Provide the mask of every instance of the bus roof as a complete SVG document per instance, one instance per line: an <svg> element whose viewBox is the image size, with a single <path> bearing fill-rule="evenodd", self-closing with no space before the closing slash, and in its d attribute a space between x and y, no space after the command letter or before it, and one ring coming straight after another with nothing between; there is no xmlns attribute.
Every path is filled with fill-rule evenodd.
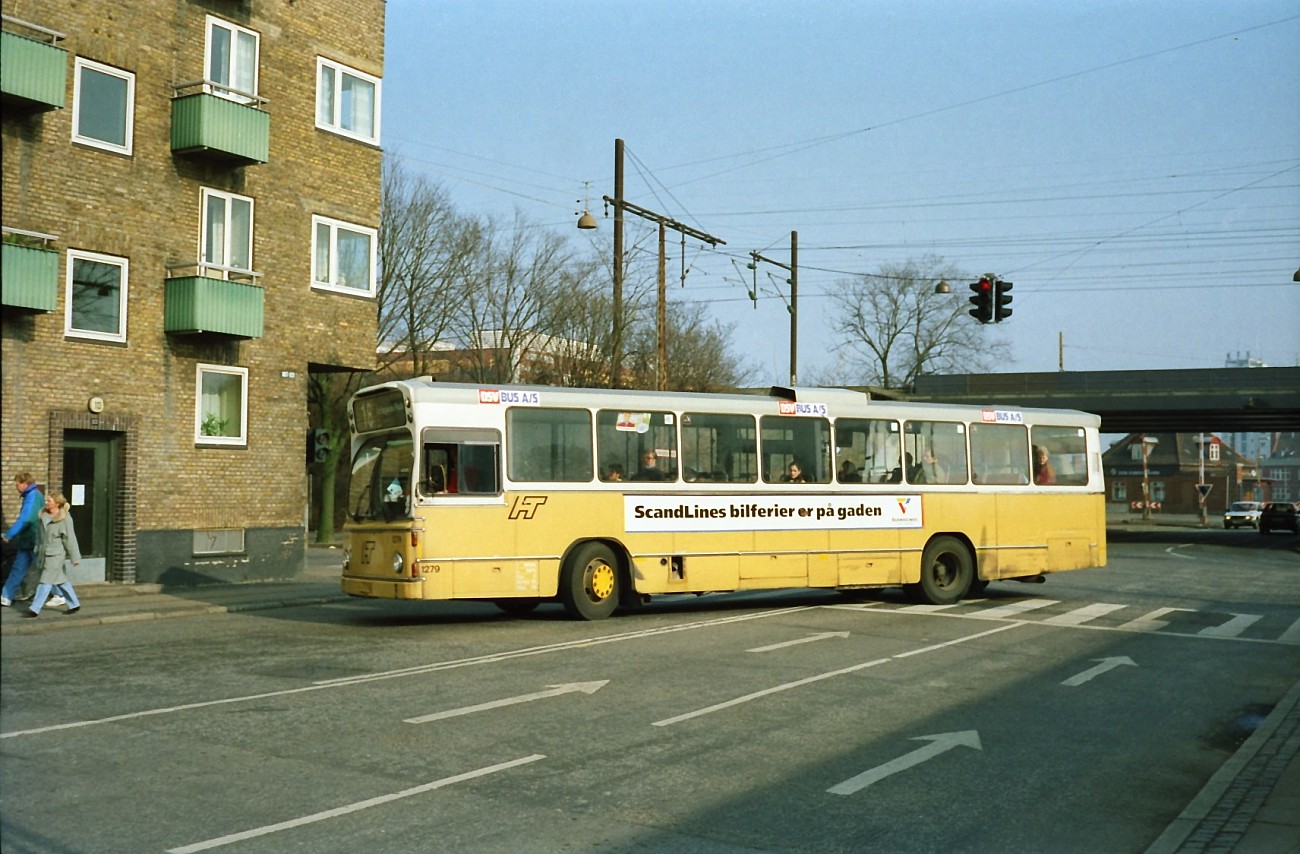
<svg viewBox="0 0 1300 854"><path fill-rule="evenodd" d="M388 387L404 389L413 404L456 404L509 403L522 399L533 405L618 409L675 410L699 408L719 412L779 414L782 401L812 407L825 406L821 413L803 410L802 414L825 414L831 417L863 417L934 418L959 416L972 420L982 420L983 413L1014 412L1036 422L1061 419L1086 426L1100 427L1100 416L1076 410L1019 407L1007 401L985 405L951 404L873 399L868 392L836 387L771 387L766 393L760 390L727 393L669 392L630 389L576 388L536 385L442 382L428 376L387 382L357 391L356 397Z"/></svg>

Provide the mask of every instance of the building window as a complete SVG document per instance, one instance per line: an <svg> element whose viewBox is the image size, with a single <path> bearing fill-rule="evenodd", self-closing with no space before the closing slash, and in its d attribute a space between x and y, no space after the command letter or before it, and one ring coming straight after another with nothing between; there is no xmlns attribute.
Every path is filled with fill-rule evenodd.
<svg viewBox="0 0 1300 854"><path fill-rule="evenodd" d="M312 279L313 287L355 294L373 295L376 289L377 243L377 230L346 223L319 216L313 216Z"/></svg>
<svg viewBox="0 0 1300 854"><path fill-rule="evenodd" d="M126 338L126 320L128 269L128 259L69 249L65 318L65 333L70 336L107 341L124 342Z"/></svg>
<svg viewBox="0 0 1300 854"><path fill-rule="evenodd" d="M1119 502L1123 502L1127 500L1127 483L1123 481L1112 481L1111 488L1111 497L1113 501Z"/></svg>
<svg viewBox="0 0 1300 854"><path fill-rule="evenodd" d="M379 144L381 82L378 78L319 57L317 61L317 127L373 144Z"/></svg>
<svg viewBox="0 0 1300 854"><path fill-rule="evenodd" d="M231 271L251 271L253 204L252 199L205 188L202 192L202 209L203 227L201 235L201 255L204 265L213 265L217 268L210 270L201 265L203 274L227 279Z"/></svg>
<svg viewBox="0 0 1300 854"><path fill-rule="evenodd" d="M75 81L72 132L73 141L105 150L130 155L132 150L134 74L78 57L75 64Z"/></svg>
<svg viewBox="0 0 1300 854"><path fill-rule="evenodd" d="M1221 445L1216 442L1208 445L1208 459L1212 462L1218 462L1221 458Z"/></svg>
<svg viewBox="0 0 1300 854"><path fill-rule="evenodd" d="M197 386L195 420L195 441L199 444L222 445L246 445L246 440L248 368L198 364L197 369Z"/></svg>
<svg viewBox="0 0 1300 854"><path fill-rule="evenodd" d="M258 83L258 67L259 37L256 33L209 15L207 19L206 79L225 88L214 88L212 94L246 103L253 101L251 97L244 98L239 95L256 96Z"/></svg>

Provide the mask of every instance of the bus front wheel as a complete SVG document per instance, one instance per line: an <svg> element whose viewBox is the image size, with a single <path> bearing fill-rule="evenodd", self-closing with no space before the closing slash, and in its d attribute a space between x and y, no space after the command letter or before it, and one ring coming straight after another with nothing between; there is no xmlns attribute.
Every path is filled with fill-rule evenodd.
<svg viewBox="0 0 1300 854"><path fill-rule="evenodd" d="M938 537L929 543L923 551L919 583L904 586L909 599L935 605L955 604L968 592L974 577L973 562L969 551L963 543L953 537Z"/></svg>
<svg viewBox="0 0 1300 854"><path fill-rule="evenodd" d="M609 547L599 542L588 542L577 547L569 556L565 563L560 583L560 600L571 617L587 620L596 620L608 618L617 607L619 599L619 572L617 559Z"/></svg>

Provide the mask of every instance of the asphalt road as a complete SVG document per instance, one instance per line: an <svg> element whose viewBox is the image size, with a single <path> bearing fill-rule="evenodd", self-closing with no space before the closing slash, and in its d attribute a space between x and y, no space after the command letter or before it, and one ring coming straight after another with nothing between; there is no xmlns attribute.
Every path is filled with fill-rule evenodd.
<svg viewBox="0 0 1300 854"><path fill-rule="evenodd" d="M6 851L611 851L1144 851L1300 676L1300 540L1245 530L1122 532L1112 538L1110 567L1055 576L1045 585L994 584L982 599L950 607L911 606L894 590L855 599L801 591L659 600L637 613L594 624L567 620L558 606L544 606L528 618L506 618L489 605L361 601L10 636L0 649L0 843Z"/></svg>

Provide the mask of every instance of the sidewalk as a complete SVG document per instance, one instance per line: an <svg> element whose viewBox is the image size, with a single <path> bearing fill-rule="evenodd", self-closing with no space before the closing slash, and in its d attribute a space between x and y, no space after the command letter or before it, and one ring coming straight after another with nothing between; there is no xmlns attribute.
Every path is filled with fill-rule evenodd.
<svg viewBox="0 0 1300 854"><path fill-rule="evenodd" d="M218 584L190 587L166 587L156 584L119 585L115 584L81 584L76 589L82 607L76 615L65 615L65 608L46 605L37 619L23 617L29 602L16 602L12 608L0 608L0 636L37 633L87 625L102 625L200 615L262 610L345 600L347 596L340 591L341 549L314 546L308 549L304 574L295 580L233 584Z"/></svg>
<svg viewBox="0 0 1300 854"><path fill-rule="evenodd" d="M1227 854L1300 854L1300 684L1298 680L1265 720L1152 845L1145 854ZM77 615L65 616L63 607L45 607L38 619L22 618L26 607L0 608L0 635L31 634L74 627L311 605L346 600L339 587L341 553L336 549L313 547L308 552L306 573L298 580L164 589L158 585L84 585L78 588L83 607ZM1166 517L1156 524L1196 527L1200 522L1196 517Z"/></svg>

